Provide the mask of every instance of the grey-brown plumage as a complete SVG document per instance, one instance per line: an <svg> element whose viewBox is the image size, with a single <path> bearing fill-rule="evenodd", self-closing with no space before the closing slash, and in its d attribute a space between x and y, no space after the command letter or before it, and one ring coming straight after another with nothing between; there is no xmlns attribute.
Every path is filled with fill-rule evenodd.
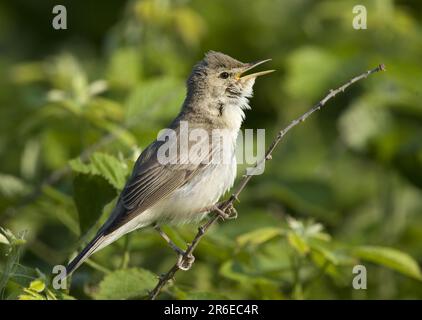
<svg viewBox="0 0 422 320"><path fill-rule="evenodd" d="M244 116L244 110L249 108L248 99L252 94L252 88L256 77L273 71L265 71L243 76L243 73L267 60L254 63L244 63L218 52L211 51L206 54L204 59L195 65L187 82L187 95L180 112L169 127L175 134L175 139L163 140L159 138L149 145L140 155L128 180L110 217L100 229L95 237L67 267L68 274L74 271L89 256L130 231L156 223L182 223L201 220L207 212L203 210L213 205L233 184L236 174L235 142ZM168 164L163 164L158 155L166 143L171 147L180 143L185 123L191 132L196 129L206 130L207 138L202 141L187 141L188 162L185 154L178 152ZM205 154L189 154L195 145L208 150ZM210 143L217 134L225 144L221 146ZM213 162L208 161L217 154L229 161Z"/></svg>

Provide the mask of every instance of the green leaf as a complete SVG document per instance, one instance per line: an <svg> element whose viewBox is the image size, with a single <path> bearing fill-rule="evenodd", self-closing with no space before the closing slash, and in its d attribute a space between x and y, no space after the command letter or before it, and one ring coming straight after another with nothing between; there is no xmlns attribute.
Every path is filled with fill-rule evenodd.
<svg viewBox="0 0 422 320"><path fill-rule="evenodd" d="M38 293L44 291L45 287L46 287L44 282L40 280L35 280L30 283L29 289Z"/></svg>
<svg viewBox="0 0 422 320"><path fill-rule="evenodd" d="M2 292L5 287L19 265L18 261L20 257L23 246L26 242L24 238L26 233L27 232L22 232L15 236L10 230L0 227L0 233L3 234L8 241L10 245L8 249L6 262L2 265L2 269L0 275L0 292Z"/></svg>
<svg viewBox="0 0 422 320"><path fill-rule="evenodd" d="M237 237L236 241L240 246L251 245L259 245L264 243L282 234L282 230L280 228L272 227L267 227L265 228L261 228L241 235Z"/></svg>
<svg viewBox="0 0 422 320"><path fill-rule="evenodd" d="M10 198L12 197L25 195L29 190L28 184L27 186L24 181L14 176L0 173L0 195Z"/></svg>
<svg viewBox="0 0 422 320"><path fill-rule="evenodd" d="M74 178L73 182L74 192L74 199L79 215L79 223L81 232L84 233L88 231L99 218L101 216L104 206L112 200L116 195L115 189L103 178L97 175L77 174Z"/></svg>
<svg viewBox="0 0 422 320"><path fill-rule="evenodd" d="M151 289L157 284L157 276L151 272L147 270L139 268L132 268L130 269L124 269L113 272L107 275L100 284L98 292L94 295L96 299L114 299L118 300L123 299L129 299L146 297Z"/></svg>
<svg viewBox="0 0 422 320"><path fill-rule="evenodd" d="M327 261L334 265L340 264L334 252L330 251L329 249L322 246L314 243L310 243L310 247L314 253L315 251L321 254L324 258Z"/></svg>
<svg viewBox="0 0 422 320"><path fill-rule="evenodd" d="M225 296L221 294L213 292L189 292L191 293L187 293L183 298L185 300L225 300L229 299Z"/></svg>
<svg viewBox="0 0 422 320"><path fill-rule="evenodd" d="M97 153L91 157L92 165L96 167L102 176L111 184L117 189L119 190L123 189L126 181L127 167L125 163L110 155Z"/></svg>
<svg viewBox="0 0 422 320"><path fill-rule="evenodd" d="M141 84L133 90L126 103L126 124L129 126L142 124L142 126L147 126L160 119L165 120L169 120L169 114L176 113L181 104L182 104L185 93L185 87L183 81L169 77L158 77Z"/></svg>
<svg viewBox="0 0 422 320"><path fill-rule="evenodd" d="M280 291L280 282L272 277L264 274L256 270L255 267L249 267L239 261L229 260L222 264L219 271L222 277L238 282L242 289L243 290L251 292L254 298L267 299L279 299L283 297Z"/></svg>
<svg viewBox="0 0 422 320"><path fill-rule="evenodd" d="M21 300L41 300L36 298L33 295L27 294L25 295L19 295L18 299Z"/></svg>
<svg viewBox="0 0 422 320"><path fill-rule="evenodd" d="M354 249L353 250L354 255L364 260L368 261L390 268L399 272L403 274L414 278L422 281L422 276L421 271L416 261L412 257L405 253L395 249L386 247L368 246L361 246Z"/></svg>
<svg viewBox="0 0 422 320"><path fill-rule="evenodd" d="M0 243L2 243L8 245L10 244L7 238L1 233L0 234Z"/></svg>
<svg viewBox="0 0 422 320"><path fill-rule="evenodd" d="M22 294L18 296L18 299L21 300L46 300L43 296L35 292L31 291L27 289L24 289L24 292L28 293L26 294Z"/></svg>
<svg viewBox="0 0 422 320"><path fill-rule="evenodd" d="M303 255L307 254L310 250L310 248L304 238L303 238L298 234L294 232L288 232L287 234L287 238L288 242L296 251L302 255Z"/></svg>
<svg viewBox="0 0 422 320"><path fill-rule="evenodd" d="M127 166L125 162L119 160L113 156L108 154L100 153L94 153L90 158L90 162L86 163L82 162L80 158L72 160L69 163L73 171L86 174L99 175L108 181L115 189L120 190L124 187L126 180L126 176L128 172Z"/></svg>

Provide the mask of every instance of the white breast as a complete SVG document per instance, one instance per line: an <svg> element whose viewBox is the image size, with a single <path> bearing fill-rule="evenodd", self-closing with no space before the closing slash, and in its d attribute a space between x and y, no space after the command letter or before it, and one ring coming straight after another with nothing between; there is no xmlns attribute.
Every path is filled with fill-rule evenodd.
<svg viewBox="0 0 422 320"><path fill-rule="evenodd" d="M157 220L173 223L186 223L202 219L205 213L201 212L204 208L214 205L222 196L226 192L232 187L236 177L237 167L235 152L235 147L237 136L237 132L232 131L227 138L230 142L230 147L225 150L229 153L227 160L222 163L211 163L203 171L198 174L189 182L182 187L175 191L172 195L155 207L153 215L159 219Z"/></svg>

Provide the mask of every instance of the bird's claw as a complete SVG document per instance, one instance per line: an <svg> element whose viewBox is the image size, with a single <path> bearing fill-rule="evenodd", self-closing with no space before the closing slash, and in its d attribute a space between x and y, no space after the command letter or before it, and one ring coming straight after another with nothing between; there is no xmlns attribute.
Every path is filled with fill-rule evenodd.
<svg viewBox="0 0 422 320"><path fill-rule="evenodd" d="M232 203L230 203L226 209L227 210L225 210L229 220L236 219L238 217L238 213L236 209L234 207Z"/></svg>
<svg viewBox="0 0 422 320"><path fill-rule="evenodd" d="M185 255L184 253L183 255L181 254L178 259L177 265L180 270L187 271L191 268L195 260L195 257L191 254Z"/></svg>
<svg viewBox="0 0 422 320"><path fill-rule="evenodd" d="M238 216L237 210L234 207L232 203L229 203L227 207L226 207L224 211L218 206L216 206L215 210L222 220L229 220L236 219ZM223 206L224 208L224 205Z"/></svg>

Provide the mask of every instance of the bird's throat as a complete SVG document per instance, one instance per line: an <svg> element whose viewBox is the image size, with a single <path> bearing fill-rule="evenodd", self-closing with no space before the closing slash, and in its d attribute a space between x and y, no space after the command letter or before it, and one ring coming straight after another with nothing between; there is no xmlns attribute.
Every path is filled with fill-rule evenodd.
<svg viewBox="0 0 422 320"><path fill-rule="evenodd" d="M247 98L241 97L235 101L223 104L219 111L222 125L229 129L239 130L245 117L244 109L250 109L249 103Z"/></svg>

